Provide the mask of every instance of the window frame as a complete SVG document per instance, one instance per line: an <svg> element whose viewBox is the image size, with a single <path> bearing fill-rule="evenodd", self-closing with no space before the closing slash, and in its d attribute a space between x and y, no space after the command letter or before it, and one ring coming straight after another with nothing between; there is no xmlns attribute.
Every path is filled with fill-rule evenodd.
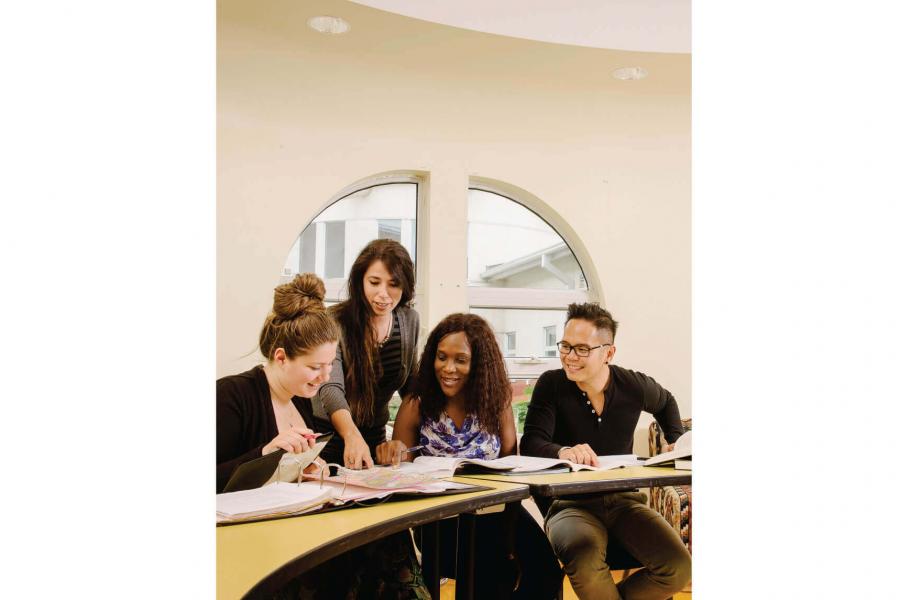
<svg viewBox="0 0 900 600"><path fill-rule="evenodd" d="M572 246L562 233L537 211L509 193L481 183L470 184L467 188L466 202L468 202L468 190L474 190L497 195L526 209L548 226L561 240L575 259L585 284L585 289L554 289L477 286L466 285L469 308L500 309L538 309L565 310L568 304L588 302L591 298L592 287L581 261Z"/></svg>
<svg viewBox="0 0 900 600"><path fill-rule="evenodd" d="M466 201L468 202L468 189L497 195L526 209L552 229L574 257L585 283L585 289L515 288L506 288L486 286L472 286L467 284L468 309L533 310L543 310L566 311L569 304L593 301L594 292L591 280L588 276L581 260L569 241L559 230L539 212L507 191L488 185L470 182L467 191ZM559 367L559 357L554 345L552 356L546 356L549 348L544 345L540 356L531 356L517 355L504 356L510 381L525 380L535 380L540 374L528 373L515 373L512 365L542 365L544 371ZM542 325L543 331L547 328Z"/></svg>
<svg viewBox="0 0 900 600"><path fill-rule="evenodd" d="M417 281L419 277L419 258L418 253L421 231L419 226L420 216L423 212L423 178L416 175L401 173L396 173L367 178L343 189L321 208L301 229L291 246L308 226L316 222L317 218L334 205L357 193L385 185L404 184L410 184L415 185L415 214L413 219L414 225L414 232L412 246L416 255L413 262ZM346 289L347 277L330 278L321 277L325 285L325 303L330 304L337 303L346 299ZM283 283L291 278L282 274ZM343 243L347 243L346 229ZM376 221L383 220L376 217Z"/></svg>

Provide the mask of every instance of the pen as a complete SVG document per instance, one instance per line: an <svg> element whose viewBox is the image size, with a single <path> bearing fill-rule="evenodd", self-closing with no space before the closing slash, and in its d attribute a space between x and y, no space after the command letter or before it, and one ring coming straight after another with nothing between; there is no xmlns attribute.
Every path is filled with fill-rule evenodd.
<svg viewBox="0 0 900 600"><path fill-rule="evenodd" d="M426 446L420 445L403 449L395 455L393 456L391 461L394 469L398 469L400 465L401 457L405 454L411 453L420 450Z"/></svg>
<svg viewBox="0 0 900 600"><path fill-rule="evenodd" d="M313 433L311 434L303 434L304 439L313 440L324 434L320 433Z"/></svg>

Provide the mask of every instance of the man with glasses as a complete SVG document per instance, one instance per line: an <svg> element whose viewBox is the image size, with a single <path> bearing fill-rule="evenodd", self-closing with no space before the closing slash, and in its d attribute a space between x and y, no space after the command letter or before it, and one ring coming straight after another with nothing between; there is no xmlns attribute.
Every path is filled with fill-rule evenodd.
<svg viewBox="0 0 900 600"><path fill-rule="evenodd" d="M633 452L634 431L642 411L652 413L664 431L667 441L673 443L683 432L678 406L672 394L644 374L610 364L616 349L614 343L617 323L608 312L595 303L569 304L563 338L557 344L563 368L543 373L535 386L526 418L521 445L521 454L566 459L582 464L597 465L597 456L629 454ZM647 506L646 494L635 491L570 496L555 500L547 511L545 529L579 599L665 599L684 588L691 579L691 557L675 531L658 513ZM611 537L646 567L615 585L606 562L607 543Z"/></svg>

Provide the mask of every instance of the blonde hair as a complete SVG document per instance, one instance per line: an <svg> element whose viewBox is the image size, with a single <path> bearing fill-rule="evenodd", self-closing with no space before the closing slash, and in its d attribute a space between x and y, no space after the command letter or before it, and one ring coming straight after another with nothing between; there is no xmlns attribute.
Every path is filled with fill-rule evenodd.
<svg viewBox="0 0 900 600"><path fill-rule="evenodd" d="M259 347L262 354L271 361L277 348L283 348L288 359L292 359L326 343L339 341L339 333L337 324L327 312L324 304L325 288L321 279L312 273L297 274L291 282L277 286L274 291L273 306L264 323L259 338Z"/></svg>

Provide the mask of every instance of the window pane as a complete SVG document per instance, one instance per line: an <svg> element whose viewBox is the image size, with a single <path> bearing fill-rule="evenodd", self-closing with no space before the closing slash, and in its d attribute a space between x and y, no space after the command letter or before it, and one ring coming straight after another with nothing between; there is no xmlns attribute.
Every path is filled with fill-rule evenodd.
<svg viewBox="0 0 900 600"><path fill-rule="evenodd" d="M313 272L315 269L316 227L308 227L301 235L299 245L300 256L299 257L299 272Z"/></svg>
<svg viewBox="0 0 900 600"><path fill-rule="evenodd" d="M551 289L586 289L585 279L579 264L563 240L545 221L523 206L507 198L491 192L469 189L468 202L468 285L476 286Z"/></svg>
<svg viewBox="0 0 900 600"><path fill-rule="evenodd" d="M556 347L556 325L544 327L545 348L544 346L544 356L552 357L556 355L557 348Z"/></svg>
<svg viewBox="0 0 900 600"><path fill-rule="evenodd" d="M493 309L472 307L469 311L483 317L492 327L504 352L507 370L511 378L535 378L547 369L561 368L555 351L556 333L564 328L566 310ZM555 353L547 356L548 345ZM552 334L547 333L552 330Z"/></svg>
<svg viewBox="0 0 900 600"><path fill-rule="evenodd" d="M303 229L288 254L282 274L287 279L300 272L314 272L325 280L329 300L337 300L336 291L343 284L327 280L341 280L346 278L353 261L365 245L373 239L384 238L397 240L408 250L415 263L416 257L415 248L416 228L417 184L412 182L378 185L357 191L339 200L328 207Z"/></svg>
<svg viewBox="0 0 900 600"><path fill-rule="evenodd" d="M325 278L338 278L343 277L344 273L345 243L345 221L325 222L325 244L326 248L325 257Z"/></svg>
<svg viewBox="0 0 900 600"><path fill-rule="evenodd" d="M378 219L378 239L391 239L399 242L401 239L401 221L398 219Z"/></svg>

